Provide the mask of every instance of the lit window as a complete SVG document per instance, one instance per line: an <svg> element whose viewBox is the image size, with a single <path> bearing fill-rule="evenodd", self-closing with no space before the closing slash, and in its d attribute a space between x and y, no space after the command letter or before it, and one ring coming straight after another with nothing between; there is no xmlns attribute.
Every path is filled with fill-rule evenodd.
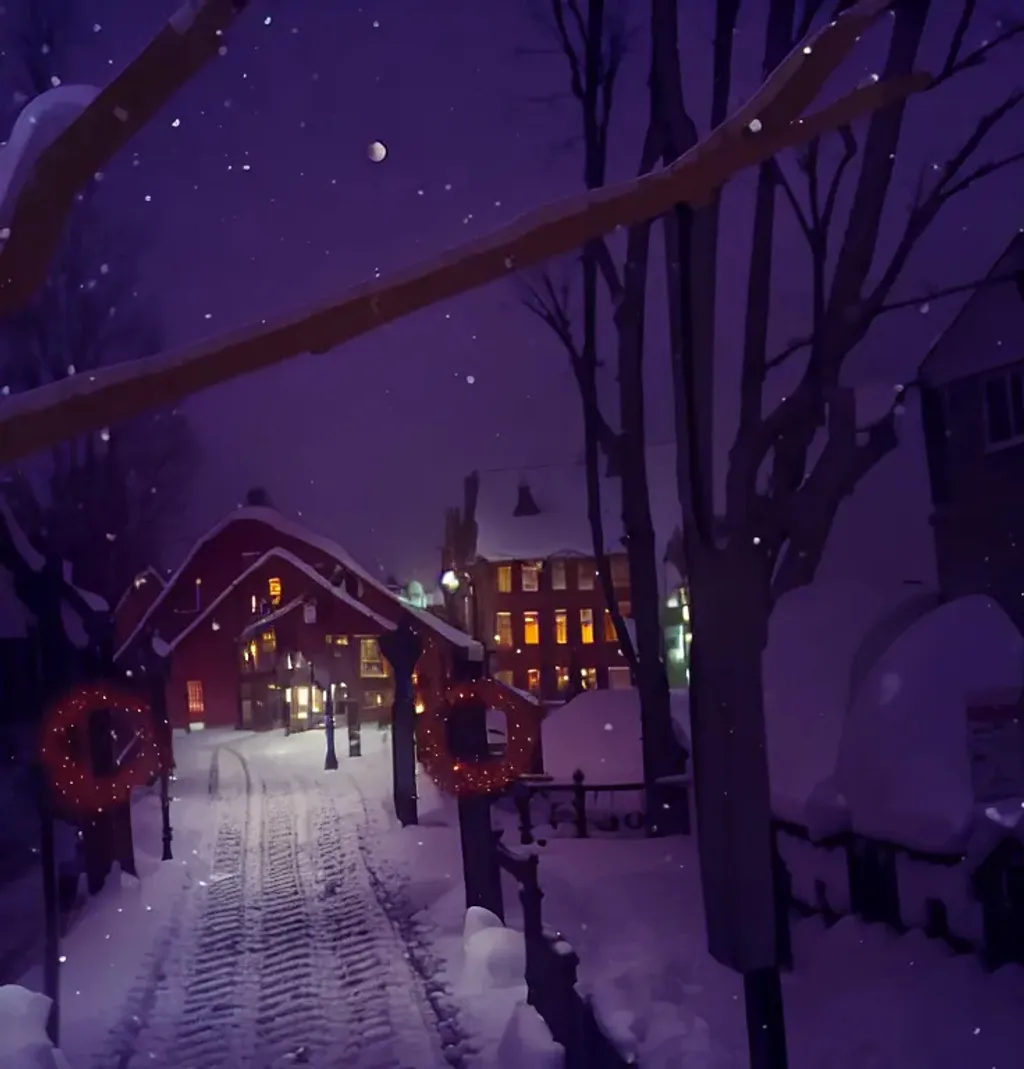
<svg viewBox="0 0 1024 1069"><path fill-rule="evenodd" d="M514 674L512 670L499 670L494 673L495 680L509 687L514 686Z"/></svg>
<svg viewBox="0 0 1024 1069"><path fill-rule="evenodd" d="M346 635L326 635L325 638L326 644L336 646L347 646L349 643L349 637Z"/></svg>
<svg viewBox="0 0 1024 1069"><path fill-rule="evenodd" d="M255 594L251 598L251 611L254 615L257 611L257 598Z"/></svg>
<svg viewBox="0 0 1024 1069"><path fill-rule="evenodd" d="M594 617L593 610L589 608L580 609L580 620L581 642L584 644L590 644L594 643Z"/></svg>
<svg viewBox="0 0 1024 1069"><path fill-rule="evenodd" d="M280 604L282 596L282 587L280 578L270 578L268 582L268 587L271 604L275 606Z"/></svg>
<svg viewBox="0 0 1024 1069"><path fill-rule="evenodd" d="M273 653L276 649L276 634L274 629L263 631L260 637L260 646L261 652L268 653Z"/></svg>
<svg viewBox="0 0 1024 1069"><path fill-rule="evenodd" d="M605 609L603 619L603 633L604 641L609 642L617 642L618 638L611 612Z"/></svg>
<svg viewBox="0 0 1024 1069"><path fill-rule="evenodd" d="M204 715L204 710L203 685L201 681L193 681L187 681L187 702L188 712L192 714Z"/></svg>
<svg viewBox="0 0 1024 1069"><path fill-rule="evenodd" d="M555 610L555 640L557 644L567 644L568 640L568 617L567 610Z"/></svg>
<svg viewBox="0 0 1024 1069"><path fill-rule="evenodd" d="M535 668L527 669L527 688L529 692L534 693L539 692L540 686L540 670Z"/></svg>
<svg viewBox="0 0 1024 1069"><path fill-rule="evenodd" d="M554 590L566 590L566 570L565 561L560 559L556 559L551 561L549 565L551 580L551 588Z"/></svg>
<svg viewBox="0 0 1024 1069"><path fill-rule="evenodd" d="M386 676L386 671L378 640L373 637L361 637L360 642L360 677L365 678L382 678Z"/></svg>
<svg viewBox="0 0 1024 1069"><path fill-rule="evenodd" d="M614 588L619 589L628 589L630 581L628 557L624 555L616 555L611 558L610 565L611 578Z"/></svg>
<svg viewBox="0 0 1024 1069"><path fill-rule="evenodd" d="M521 567L521 589L525 592L537 592L539 589L539 566L535 564L523 564Z"/></svg>
<svg viewBox="0 0 1024 1069"><path fill-rule="evenodd" d="M539 621L537 612L526 612L524 615L524 643L527 645L535 645L539 644Z"/></svg>
<svg viewBox="0 0 1024 1069"><path fill-rule="evenodd" d="M580 673L582 686L583 685L584 689L591 690L597 689L597 669L594 667L581 669Z"/></svg>
<svg viewBox="0 0 1024 1069"><path fill-rule="evenodd" d="M579 590L593 590L595 583L595 572L593 564L588 561L583 561L577 563L577 586Z"/></svg>
<svg viewBox="0 0 1024 1069"><path fill-rule="evenodd" d="M570 680L570 676L569 669L564 666L555 666L556 685L559 692L566 690L569 686Z"/></svg>
<svg viewBox="0 0 1024 1069"><path fill-rule="evenodd" d="M497 588L499 593L510 593L512 589L512 566L507 564L497 566Z"/></svg>
<svg viewBox="0 0 1024 1069"><path fill-rule="evenodd" d="M496 628L494 638L496 644L501 647L510 647L513 643L513 639L511 613L507 612L500 612L496 614Z"/></svg>

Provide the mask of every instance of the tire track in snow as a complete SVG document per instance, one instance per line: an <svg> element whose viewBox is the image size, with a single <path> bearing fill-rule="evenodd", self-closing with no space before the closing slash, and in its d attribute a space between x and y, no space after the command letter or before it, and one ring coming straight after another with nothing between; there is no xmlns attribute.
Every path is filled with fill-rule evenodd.
<svg viewBox="0 0 1024 1069"><path fill-rule="evenodd" d="M185 965L184 952L189 940L184 936L189 927L188 917L195 909L194 899L186 888L175 905L165 929L147 960L143 974L128 994L120 1019L113 1029L103 1051L91 1060L96 1069L111 1067L126 1069L139 1061L136 1057L142 1048L146 1048L146 1065L157 1065L157 1056L150 1057L154 1047L159 1050L166 1046L171 1034L170 1024L181 1012L181 975ZM213 751L208 778L208 793L222 808L234 799L222 790L220 775L220 746ZM214 872L226 846L222 818L214 847ZM238 790L230 793L237 798Z"/></svg>

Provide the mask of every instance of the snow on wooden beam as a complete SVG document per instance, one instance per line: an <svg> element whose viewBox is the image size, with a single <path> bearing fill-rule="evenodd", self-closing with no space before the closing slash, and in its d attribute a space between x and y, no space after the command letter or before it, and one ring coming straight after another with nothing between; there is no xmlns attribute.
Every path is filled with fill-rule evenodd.
<svg viewBox="0 0 1024 1069"><path fill-rule="evenodd" d="M885 81L869 81L821 110L800 118L864 31L886 11L886 0L865 0L798 45L745 105L684 155L662 171L576 196L533 212L488 236L459 246L417 266L360 285L322 306L273 322L265 321L179 352L163 354L76 377L10 398L0 408L0 463L6 463L74 435L102 428L151 408L174 403L194 393L306 353L322 353L409 314L580 247L613 229L663 214L679 203L705 204L731 177L784 149L803 144L930 86L932 78L923 72Z"/></svg>
<svg viewBox="0 0 1024 1069"><path fill-rule="evenodd" d="M40 156L21 188L6 226L8 233L0 253L0 316L19 310L42 287L76 197L111 160L224 45L224 32L247 6L249 0L185 0L143 51L97 96Z"/></svg>

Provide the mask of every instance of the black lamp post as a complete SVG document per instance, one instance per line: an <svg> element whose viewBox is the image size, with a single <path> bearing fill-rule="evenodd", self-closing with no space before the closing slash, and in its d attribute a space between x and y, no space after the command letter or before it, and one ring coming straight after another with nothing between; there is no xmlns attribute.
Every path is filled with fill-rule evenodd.
<svg viewBox="0 0 1024 1069"><path fill-rule="evenodd" d="M325 755L324 770L337 770L339 766L335 748L335 737L334 690L335 684L331 684L331 691L327 697L325 710L324 725L326 750Z"/></svg>

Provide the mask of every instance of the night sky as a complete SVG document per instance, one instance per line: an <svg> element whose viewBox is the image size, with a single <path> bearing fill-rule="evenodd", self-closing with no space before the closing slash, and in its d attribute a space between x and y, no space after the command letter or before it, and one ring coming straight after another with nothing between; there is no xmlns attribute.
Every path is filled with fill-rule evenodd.
<svg viewBox="0 0 1024 1069"><path fill-rule="evenodd" d="M360 4L346 0L257 0L229 34L226 54L191 83L104 177L109 205L136 218L148 237L145 286L160 304L170 344L181 344L324 298L379 271L383 274L507 222L525 210L580 188L576 114L567 98L564 64L556 55L523 55L552 43L530 13L535 0L381 0ZM570 461L581 454L579 405L567 363L555 340L520 305L514 284L504 283L436 307L322 357L306 357L196 397L188 407L205 452L190 511L168 541L166 564L176 563L192 539L257 483L266 486L278 505L345 543L365 563L428 579L436 574L443 508L457 500L466 471ZM910 268L901 293L984 274L1023 221L1020 171L1010 169L952 204ZM894 227L923 167L944 158L990 105L1012 88L1023 56L1012 44L998 60L913 104L892 204ZM64 80L100 83L131 57L176 6L175 0L81 0L87 34ZM724 443L736 380L730 360L740 335L751 183L748 176L728 190L722 262L719 408ZM908 378L956 306L955 300L886 317L851 370L856 380L888 387ZM636 45L620 79L611 168L614 178L633 173L646 123L646 3L635 0ZM650 441L671 439L659 242L654 244L649 327ZM780 225L775 335L780 343L801 331L808 270L795 230ZM686 0L684 16L684 75L694 111L703 118L711 37L710 0ZM747 0L737 42L736 99L747 96L760 81L762 2ZM871 72L881 55L881 37L865 41L845 79L847 88ZM1023 147L1020 117L992 139L993 152ZM991 34L1004 7L984 2L973 42ZM377 138L389 147L384 163L369 162L366 146ZM951 24L933 21L934 56L943 49ZM904 480L908 462L897 457L879 477ZM955 18L959 3L938 6Z"/></svg>

